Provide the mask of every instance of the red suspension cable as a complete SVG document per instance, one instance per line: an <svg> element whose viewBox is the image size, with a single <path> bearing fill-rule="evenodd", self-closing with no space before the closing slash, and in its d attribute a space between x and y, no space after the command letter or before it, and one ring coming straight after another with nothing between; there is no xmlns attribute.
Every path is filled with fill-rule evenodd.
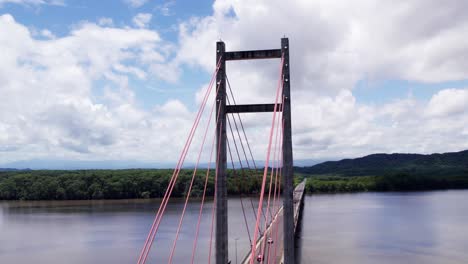
<svg viewBox="0 0 468 264"><path fill-rule="evenodd" d="M215 100L212 105L205 131L203 137L197 160L193 173L185 201L181 216L179 222L175 237L168 262L168 264L171 264L174 256L175 250L180 232L185 214L189 198L190 198L191 193L196 174L202 154L209 128L210 128L211 121L215 107ZM217 94L219 87L216 90L216 94Z"/></svg>
<svg viewBox="0 0 468 264"><path fill-rule="evenodd" d="M210 168L213 155L215 146L216 132L214 137L213 137L211 150L210 157L209 161L205 178L204 188L198 217L196 231L195 238L193 246L191 260L191 264L193 264L195 256L199 233L200 228L201 218L203 210L206 193L209 176ZM216 120L216 124L218 124L221 104L218 107L218 114Z"/></svg>
<svg viewBox="0 0 468 264"><path fill-rule="evenodd" d="M271 203L271 192L273 184L273 176L275 171L278 167L277 157L278 151L278 146L279 146L278 142L280 130L280 113L276 116L278 117L277 122L275 134L274 150L273 154L274 154L273 158L274 164L271 168L270 177L270 182L268 194L267 207L268 212L269 210L269 215L271 219L268 223L269 225L273 224L273 215L271 212L270 201ZM262 251L262 255L264 255L265 246L266 242L266 238L268 234L265 234L265 237L263 241ZM271 228L269 228L269 232L271 236ZM265 228L266 230L267 223L265 223Z"/></svg>
<svg viewBox="0 0 468 264"><path fill-rule="evenodd" d="M207 101L208 97L213 85L215 77L219 69L221 61L221 57L217 65L216 69L212 76L211 80L200 107L194 122L191 129L187 140L180 156L176 167L171 178L168 188L166 190L164 197L153 222L143 248L141 252L137 263L142 264L146 263L147 258L156 234L167 204L169 198L171 194L181 168L186 156L194 135Z"/></svg>
<svg viewBox="0 0 468 264"><path fill-rule="evenodd" d="M214 223L216 205L217 195L217 185L218 173L218 169L216 166L215 178L214 185L215 183L215 188L213 204L212 210L211 223L210 240L209 245L208 264L211 264L212 248L213 235ZM221 124L221 129L219 130L218 141L218 150L221 146L221 141L222 123ZM217 160L216 164L218 165L220 160L220 152L218 152L217 155Z"/></svg>
<svg viewBox="0 0 468 264"><path fill-rule="evenodd" d="M278 113L277 117L278 116L275 134L275 138L273 156L274 166L272 166L270 174L270 180L268 192L267 207L267 216L271 217L270 218L270 221L265 222L264 227L265 232L263 241L261 249L262 255L264 255L265 247L268 234L267 225L269 225L273 224L273 217L271 213L270 206L271 197L271 193L273 182L273 176L275 169L278 165L277 160L278 142L280 126L280 122L279 118L280 116ZM270 230L270 235L271 233L271 227Z"/></svg>
<svg viewBox="0 0 468 264"><path fill-rule="evenodd" d="M279 153L278 157L275 161L276 165L275 170L274 193L273 203L273 207L275 218L278 217L277 202L278 199L279 201L279 193L277 193L277 190L280 183L278 183L278 176L280 168L281 165L282 167L282 148L283 144L282 143L284 122L279 122L277 123L282 125L280 125L279 135L280 135L276 143L279 147ZM276 223L276 225L272 227L272 230L270 230L270 236L271 238L273 232L275 232L275 240L273 241L277 241L278 223ZM270 262L271 250L270 248L268 251L268 260L267 264L271 263ZM283 100L282 107L284 104L284 98L283 96ZM276 252L275 255L273 261L276 259ZM278 118L278 122L283 119ZM275 245L275 251L276 251L276 247L277 243ZM281 111L282 113L282 108Z"/></svg>
<svg viewBox="0 0 468 264"><path fill-rule="evenodd" d="M268 144L267 155L265 162L264 173L263 177L261 190L259 204L257 211L257 219L254 234L254 243L256 243L258 236L259 221L262 207L265 189L266 179L267 176L271 149L273 133L275 125L277 108L278 108L278 102L281 84L283 72L282 71L284 61L284 57L282 56L280 67L280 76L277 89L275 102L273 115ZM251 255L250 264L254 264L254 260L256 251L256 244L252 248Z"/></svg>
<svg viewBox="0 0 468 264"><path fill-rule="evenodd" d="M283 147L282 149L283 144L283 140L281 140L280 157L279 162L280 160L280 166L278 184L278 192L277 190L278 196L278 202L279 200L279 196L281 192L281 181L282 177L283 157ZM281 133L281 138L283 137L284 129L284 119L282 120ZM277 254L277 248L278 244L276 243L275 242L274 259L275 260L276 260ZM279 227L277 226L276 225L275 236L275 241L277 241L278 237L278 231ZM279 209L280 207L278 204L277 206L277 213L279 213ZM284 96L283 98L283 106L284 104Z"/></svg>

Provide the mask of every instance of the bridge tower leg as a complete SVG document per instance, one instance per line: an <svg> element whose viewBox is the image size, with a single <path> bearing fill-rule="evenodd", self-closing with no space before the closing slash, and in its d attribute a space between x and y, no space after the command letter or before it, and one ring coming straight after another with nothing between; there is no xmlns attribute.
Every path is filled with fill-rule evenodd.
<svg viewBox="0 0 468 264"><path fill-rule="evenodd" d="M220 66L216 78L216 84L215 86L218 91L216 99L217 118L219 115L219 122L217 122L216 132L217 136L217 155L216 172L218 176L217 180L216 207L216 248L215 252L216 256L216 264L228 264L228 216L227 193L227 176L226 172L227 162L226 139L226 84L225 73L226 67L225 46L224 42L217 42L216 49L216 66L220 61Z"/></svg>
<svg viewBox="0 0 468 264"><path fill-rule="evenodd" d="M283 115L284 128L283 133L283 205L284 219L283 223L284 233L284 264L295 264L295 247L294 218L294 214L293 193L294 189L293 182L293 164L292 141L291 120L290 85L289 43L288 38L281 38L281 49L284 57L283 70L283 98L284 96Z"/></svg>

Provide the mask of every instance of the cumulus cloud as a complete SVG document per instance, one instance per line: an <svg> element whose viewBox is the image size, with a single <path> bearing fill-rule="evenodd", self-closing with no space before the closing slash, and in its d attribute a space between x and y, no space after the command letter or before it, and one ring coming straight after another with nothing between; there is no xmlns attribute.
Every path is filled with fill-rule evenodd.
<svg viewBox="0 0 468 264"><path fill-rule="evenodd" d="M311 89L327 93L333 93L350 87L366 73L369 78L390 79L404 79L418 81L437 82L467 78L465 54L468 53L466 40L461 33L468 29L468 20L462 14L468 7L465 1L459 0L440 6L437 1L397 1L376 4L371 1L362 0L354 1L297 1L287 2L275 0L251 2L222 0L215 2L212 16L195 18L180 25L181 50L179 60L200 65L208 69L213 66L214 54L208 47L213 47L215 41L221 39L227 43L227 50L270 48L279 47L279 38L285 34L290 38L291 52L291 61L294 72L295 89ZM432 16L420 15L424 13L437 14Z"/></svg>
<svg viewBox="0 0 468 264"><path fill-rule="evenodd" d="M153 63L162 63L166 59L159 47L166 48L157 32L143 29L103 27L90 23L84 23L73 29L67 36L41 40L35 39L29 29L19 23L10 15L1 15L0 20L0 48L2 52L0 66L0 97L4 99L0 107L0 152L8 151L10 155L0 155L0 162L36 157L51 156L82 157L89 154L95 157L120 159L132 157L139 160L147 154L146 159L158 158L150 154L165 137L154 137L162 127L171 131L173 124L182 127L180 118L168 118L155 112L149 112L140 108L128 80L131 76L146 80ZM98 89L104 89L103 96L95 96ZM152 146L145 150L136 150L143 145ZM187 115L182 112L184 123L187 123ZM184 130L172 132L176 136ZM165 153L166 157L171 157L170 153ZM102 83L107 85L101 88Z"/></svg>
<svg viewBox="0 0 468 264"><path fill-rule="evenodd" d="M443 89L427 100L408 96L377 104L359 102L353 92L356 82L365 78L371 81L392 79L428 83L468 79L466 54L468 45L464 32L468 32L468 20L463 12L468 8L466 1L455 0L443 5L434 0L393 1L389 3L364 0L348 1L331 0L285 2L280 0L240 1L220 0L213 3L213 14L203 17L193 17L180 23L177 43L164 42L158 33L147 28L151 15L138 14L133 21L138 28L118 28L106 22L80 24L66 36L40 40L34 38L28 29L8 15L0 16L0 48L2 52L0 63L0 92L5 101L0 104L0 150L10 154L0 156L1 161L55 154L72 158L123 159L151 159L165 161L174 161L189 130L194 113L180 101L173 99L147 110L142 109L129 81L130 77L145 80L155 78L176 83L187 68L212 72L215 64L215 42L221 39L225 41L228 50L279 48L281 37L285 34L290 39L294 154L296 159L353 157L376 152L414 152L427 153L468 149L467 89ZM279 75L278 60L229 62L227 73L238 103L272 103ZM266 147L265 134L271 121L271 114L244 115L244 123L257 159L264 159ZM193 92L194 102L198 105L205 89L206 85ZM95 96L96 83L104 81L102 96ZM147 1L125 1L135 8Z"/></svg>
<svg viewBox="0 0 468 264"><path fill-rule="evenodd" d="M142 28L147 27L147 26L151 20L152 16L151 14L147 13L139 13L133 18L133 22L137 27Z"/></svg>
<svg viewBox="0 0 468 264"><path fill-rule="evenodd" d="M50 39L54 39L56 37L50 30L44 29L42 31L41 29L40 35L46 38Z"/></svg>
<svg viewBox="0 0 468 264"><path fill-rule="evenodd" d="M454 115L461 114L468 111L468 89L445 89L435 94L431 99L429 103L427 111L429 115L444 117L450 115Z"/></svg>
<svg viewBox="0 0 468 264"><path fill-rule="evenodd" d="M204 17L195 17L179 25L180 51L177 55L177 60L182 63L201 66L209 71L214 67L215 61L214 43L220 39L225 41L227 50L237 50L279 48L280 39L285 33L290 41L290 50L293 112L294 145L297 158L341 157L363 155L375 152L425 152L456 150L468 147L462 131L466 131L467 116L460 113L466 110L466 100L462 91L445 90L436 95L428 102L410 97L388 102L381 105L366 105L357 103L352 91L357 81L365 79L372 81L393 79L429 83L468 79L466 55L468 51L464 34L468 28L468 20L463 14L468 7L465 1L458 0L442 6L436 1L395 1L377 4L372 1L361 0L355 1L258 1L253 2L223 0L214 2L212 15ZM272 102L278 74L277 62L228 62L228 75L239 101L246 103ZM247 123L255 126L268 125L260 118L246 115ZM442 121L435 117L448 114L452 116Z"/></svg>

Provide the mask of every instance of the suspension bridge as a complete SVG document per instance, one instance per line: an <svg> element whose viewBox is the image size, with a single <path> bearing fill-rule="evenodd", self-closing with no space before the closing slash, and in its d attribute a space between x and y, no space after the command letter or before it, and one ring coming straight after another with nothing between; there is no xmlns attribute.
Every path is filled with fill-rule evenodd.
<svg viewBox="0 0 468 264"><path fill-rule="evenodd" d="M197 132L201 135L200 146L196 153L197 157L190 182L187 186L184 203L175 232L171 249L167 254L167 263L172 264L178 251L187 254L187 248L177 251L177 245L186 214L187 205L192 195L192 190L196 178L201 176L199 166L204 151L209 153L209 162L202 175L204 183L190 257L190 263L195 263L197 254L206 254L207 263L225 264L234 262L228 255L228 201L227 197L228 177L236 178L237 185L249 246L240 263L280 263L291 264L295 263L295 234L303 200L305 181L294 188L291 120L289 49L289 40L282 37L280 49L237 51L226 51L224 42L220 41L216 43L216 66L182 150L165 193L138 258L137 264L147 263L173 190ZM226 63L230 61L253 60L274 59L279 62L275 101L270 104L251 104L247 105L237 104L226 70ZM257 164L246 132L241 113L272 112L269 133L265 136L267 147L263 167ZM211 223L209 229L200 230L203 214L207 212L205 205L209 198L208 189L210 177L214 178L213 204L208 212ZM252 190L247 190L242 183L248 179L258 179L259 185L256 196L252 196ZM199 232L207 232L209 236L208 248L199 248ZM249 218L245 212L252 209L254 218ZM209 97L214 92L214 102L209 102Z"/></svg>

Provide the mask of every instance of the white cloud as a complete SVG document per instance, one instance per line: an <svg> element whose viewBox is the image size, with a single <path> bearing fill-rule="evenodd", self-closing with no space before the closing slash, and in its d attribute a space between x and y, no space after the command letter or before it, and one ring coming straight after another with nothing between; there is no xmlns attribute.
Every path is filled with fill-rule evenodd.
<svg viewBox="0 0 468 264"><path fill-rule="evenodd" d="M465 59L468 45L463 37L468 29L468 19L463 14L468 7L465 1L455 1L441 7L437 1L395 1L377 4L368 0L348 1L241 1L222 0L214 2L212 15L205 17L195 17L180 24L179 29L180 50L176 57L177 62L202 67L210 73L215 64L215 42L221 39L225 41L227 50L239 50L279 48L280 39L285 33L290 41L291 70L295 158L343 157L369 154L375 152L425 152L457 150L468 147L463 131L467 131L467 114L459 114L466 110L466 101L459 91L457 99L448 99L445 91L433 97L430 103L410 97L397 100L380 105L366 105L357 103L352 91L357 81L367 78L371 81L377 80L398 79L420 82L438 82L468 79L467 65ZM243 103L255 103L272 102L278 74L277 61L256 62L228 62L228 74L239 101ZM246 124L256 127L257 133L269 123L252 115L246 117ZM443 120L436 118L436 114L459 113Z"/></svg>
<svg viewBox="0 0 468 264"><path fill-rule="evenodd" d="M466 54L468 46L464 37L468 24L464 11L468 8L466 1L457 0L443 5L434 0L393 1L389 3L364 0L350 1L281 1L277 0L243 1L215 1L212 16L194 17L180 23L178 44L163 41L157 32L144 28L151 19L133 21L139 28L117 28L108 23L82 23L64 37L42 40L35 39L26 27L18 23L9 15L0 16L0 48L2 52L0 63L0 97L9 99L0 104L0 150L10 154L0 156L1 161L56 155L82 159L151 159L165 161L175 161L195 114L179 101L171 100L146 111L139 107L139 101L129 83L129 78L149 79L156 78L176 83L185 68L212 72L215 64L215 42L221 38L226 42L227 50L279 48L281 38L285 33L290 39L294 153L296 159L350 157L377 152L419 152L423 153L453 151L468 148L467 133L466 89L448 89L440 91L427 101L409 96L380 104L365 104L356 99L353 91L356 81L364 79L375 80L398 79L429 83L468 79ZM277 61L229 62L227 72L238 103L272 103L280 66ZM266 147L265 135L271 120L271 114L244 115L244 122L256 156L263 160ZM94 93L96 81L103 81L103 96L97 97ZM193 93L194 101L199 104L205 85Z"/></svg>
<svg viewBox="0 0 468 264"><path fill-rule="evenodd" d="M169 16L173 15L171 8L175 5L176 1L174 0L170 0L161 5L156 6L155 9L159 11L161 15L165 16Z"/></svg>
<svg viewBox="0 0 468 264"><path fill-rule="evenodd" d="M164 64L153 63L150 69L150 73L151 73L161 79L170 83L176 83L179 79L181 72L181 71L178 66L174 63Z"/></svg>
<svg viewBox="0 0 468 264"><path fill-rule="evenodd" d="M168 116L172 116L176 117L179 116L183 117L188 118L190 117L190 113L184 104L178 100L171 100L166 103L165 104L160 106L156 106L155 111L163 115Z"/></svg>
<svg viewBox="0 0 468 264"><path fill-rule="evenodd" d="M181 50L179 54L179 60L188 63L201 65L207 69L212 68L214 59L214 42L220 39L225 40L228 50L274 48L279 46L279 38L286 34L291 42L291 61L294 72L295 89L304 89L308 87L317 91L332 94L343 89L350 89L354 83L365 75L372 79L404 79L417 81L434 82L468 78L467 67L463 54L468 53L466 40L463 36L468 29L468 21L462 11L468 8L466 1L458 0L446 5L440 6L437 1L397 1L376 4L368 0L348 1L292 1L286 2L277 0L269 1L234 1L224 0L215 2L213 16L194 18L180 25ZM435 12L434 16L421 15Z"/></svg>
<svg viewBox="0 0 468 264"><path fill-rule="evenodd" d="M42 31L41 29L40 35L44 37L49 39L53 39L57 37L49 30L45 29L43 29Z"/></svg>
<svg viewBox="0 0 468 264"><path fill-rule="evenodd" d="M429 103L427 111L428 115L444 117L450 115L455 115L463 113L468 111L468 89L446 89L440 91L432 97Z"/></svg>
<svg viewBox="0 0 468 264"><path fill-rule="evenodd" d="M0 163L21 159L48 157L88 159L99 157L101 159L125 159L167 160L177 155L166 150L154 154L153 150L159 148L160 144L169 140L168 136L154 137L161 131L172 131L171 134L181 137L186 133L187 113L181 113L182 117L167 117L157 112L149 112L140 108L128 79L132 76L146 80L153 63L162 63L166 58L158 48L166 49L157 32L143 29L101 27L95 24L85 23L72 30L69 35L52 39L40 40L33 38L31 32L24 26L16 22L11 15L1 15L0 20L0 48L2 52L0 66L0 98L9 98L0 104L0 152L8 151L8 155L0 155ZM104 87L103 96L97 96L95 92ZM174 148L179 145L173 142Z"/></svg>
<svg viewBox="0 0 468 264"><path fill-rule="evenodd" d="M142 28L147 27L150 21L151 21L152 15L148 13L139 13L133 18L133 22L137 27Z"/></svg>
<svg viewBox="0 0 468 264"><path fill-rule="evenodd" d="M98 23L101 26L113 26L113 19L111 18L105 17L101 17L103 18L99 18Z"/></svg>
<svg viewBox="0 0 468 264"><path fill-rule="evenodd" d="M124 0L124 2L128 5L133 8L138 8L144 5L149 1L147 0Z"/></svg>

